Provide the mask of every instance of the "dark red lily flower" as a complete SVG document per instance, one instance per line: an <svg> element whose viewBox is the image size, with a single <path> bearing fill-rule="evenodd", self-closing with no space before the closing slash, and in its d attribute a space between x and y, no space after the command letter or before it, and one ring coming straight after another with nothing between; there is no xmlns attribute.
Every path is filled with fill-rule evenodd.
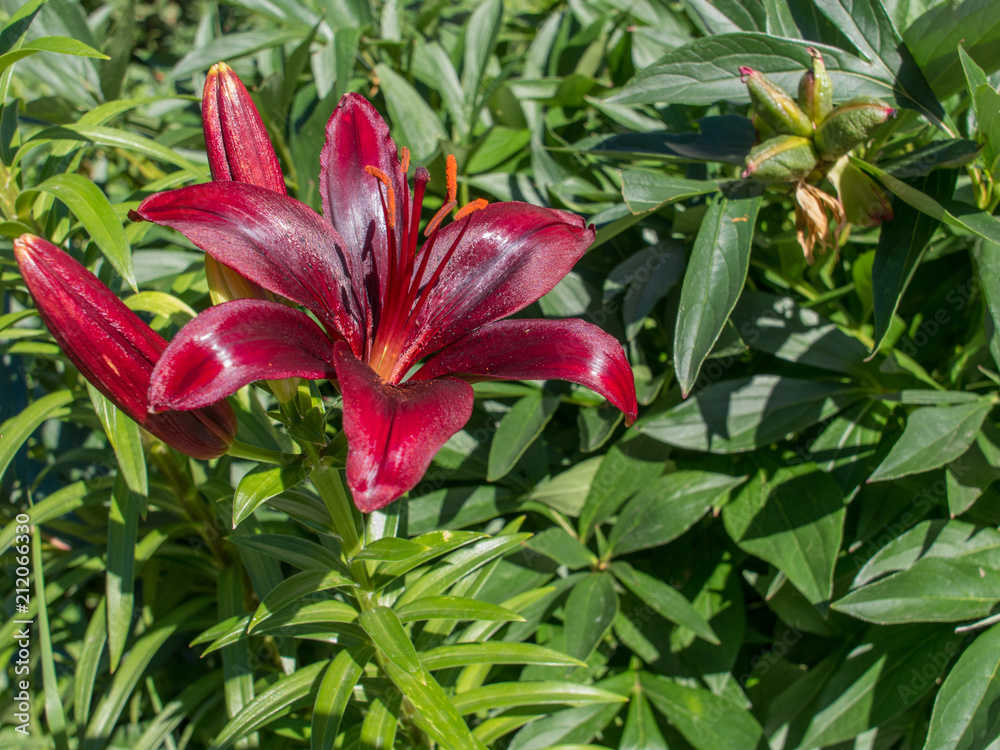
<svg viewBox="0 0 1000 750"><path fill-rule="evenodd" d="M225 453L234 440L237 422L231 408L226 402L213 403L192 411L167 411L157 414L149 413L147 398L151 375L157 361L168 343L147 325L98 279L72 257L44 239L26 233L14 241L14 254L26 285L44 322L63 351L90 383L127 415L156 437L185 454L200 459L215 458Z"/></svg>
<svg viewBox="0 0 1000 750"><path fill-rule="evenodd" d="M252 184L217 181L150 196L137 208L138 217L177 229L210 255L265 289L306 307L314 316L265 300L245 299L219 305L199 315L174 338L154 372L149 399L154 408L194 409L228 395L252 380L295 377L335 379L343 397L344 425L349 447L347 477L357 507L366 513L385 506L418 483L437 450L468 421L474 401L470 382L489 379L566 379L593 388L634 420L637 409L633 375L619 343L597 327L579 320L502 320L548 293L591 245L595 231L573 214L526 204L476 201L458 212L450 225L441 227L441 220L455 208L454 160L449 158L447 202L426 227L427 242L418 250L420 213L429 173L416 168L411 189L407 179L408 152L399 155L384 120L362 96L345 95L329 122L319 178L325 216L282 193ZM411 368L427 356L429 361L410 375Z"/></svg>

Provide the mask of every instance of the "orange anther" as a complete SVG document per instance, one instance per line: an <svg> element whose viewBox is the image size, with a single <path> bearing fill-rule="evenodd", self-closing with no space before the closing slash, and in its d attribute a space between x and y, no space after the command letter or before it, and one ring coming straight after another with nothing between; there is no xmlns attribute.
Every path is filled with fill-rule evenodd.
<svg viewBox="0 0 1000 750"><path fill-rule="evenodd" d="M387 224L389 228L395 228L395 199L394 190L390 181L386 174L380 169L371 165L366 165L364 169L366 173L370 174L377 179L384 185L386 190L385 203Z"/></svg>
<svg viewBox="0 0 1000 750"><path fill-rule="evenodd" d="M448 213L457 205L455 201L452 200L445 203L431 219L424 231L424 236L429 237L438 227Z"/></svg>
<svg viewBox="0 0 1000 750"><path fill-rule="evenodd" d="M445 203L454 202L457 196L457 163L454 155L449 154L446 159L446 194Z"/></svg>
<svg viewBox="0 0 1000 750"><path fill-rule="evenodd" d="M407 174L410 160L410 153L408 148L402 146L401 161L401 170L404 175Z"/></svg>
<svg viewBox="0 0 1000 750"><path fill-rule="evenodd" d="M461 208L455 216L453 220L457 221L467 216L476 211L484 208L488 205L488 201L482 198L478 198Z"/></svg>

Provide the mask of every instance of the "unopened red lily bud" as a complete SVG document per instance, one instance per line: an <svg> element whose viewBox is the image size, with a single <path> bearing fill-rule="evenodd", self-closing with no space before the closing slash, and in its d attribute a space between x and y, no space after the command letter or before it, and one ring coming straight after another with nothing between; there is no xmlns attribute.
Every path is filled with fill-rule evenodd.
<svg viewBox="0 0 1000 750"><path fill-rule="evenodd" d="M825 118L832 108L832 82L826 70L822 56L816 48L809 47L807 49L812 58L811 69L804 74L800 80L798 102L801 108L814 124L818 125Z"/></svg>
<svg viewBox="0 0 1000 750"><path fill-rule="evenodd" d="M62 250L41 238L26 233L14 241L14 254L26 285L44 322L63 351L89 382L128 416L156 437L185 454L200 459L215 458L225 453L235 438L236 422L232 408L224 401L193 411L171 411L155 414L149 413L147 396L152 370L168 343L147 325L87 269Z"/></svg>
<svg viewBox="0 0 1000 750"><path fill-rule="evenodd" d="M218 63L209 70L203 94L203 127L213 180L220 181L229 180L254 184L287 195L287 190L279 163L262 120L245 86L232 69L224 63Z"/></svg>
<svg viewBox="0 0 1000 750"><path fill-rule="evenodd" d="M805 137L811 137L814 127L809 118L789 95L760 72L746 66L741 66L739 70L743 81L747 86L754 109L761 119L777 133Z"/></svg>
<svg viewBox="0 0 1000 750"><path fill-rule="evenodd" d="M896 110L877 98L864 96L849 101L833 109L816 129L814 140L817 151L823 159L833 162L870 137L877 127L896 115Z"/></svg>
<svg viewBox="0 0 1000 750"><path fill-rule="evenodd" d="M851 164L846 164L835 181L839 197L843 205L847 221L858 226L873 227L892 219L894 215L890 200L884 190L860 169Z"/></svg>
<svg viewBox="0 0 1000 750"><path fill-rule="evenodd" d="M755 146L750 152L746 161L746 168L742 174L743 178L752 177L763 182L795 182L808 176L819 162L810 139L791 135L779 135Z"/></svg>

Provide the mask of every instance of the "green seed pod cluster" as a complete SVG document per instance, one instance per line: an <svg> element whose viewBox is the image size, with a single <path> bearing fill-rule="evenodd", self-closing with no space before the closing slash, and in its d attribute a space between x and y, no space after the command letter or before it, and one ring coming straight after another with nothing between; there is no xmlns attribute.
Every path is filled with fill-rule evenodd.
<svg viewBox="0 0 1000 750"><path fill-rule="evenodd" d="M797 101L790 96L762 73L747 66L739 67L741 78L748 88L753 107L752 122L762 140L748 155L743 176L767 182L794 182L807 178L819 166L823 171L833 162L870 137L876 128L896 114L896 110L880 100L870 97L859 97L833 108L833 87L822 56L818 50L808 47L812 65L803 75L799 84Z"/></svg>

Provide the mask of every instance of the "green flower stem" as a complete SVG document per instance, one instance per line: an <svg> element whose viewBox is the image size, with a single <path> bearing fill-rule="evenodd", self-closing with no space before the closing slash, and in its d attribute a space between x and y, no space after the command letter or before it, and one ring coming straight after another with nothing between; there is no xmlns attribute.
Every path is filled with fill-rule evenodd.
<svg viewBox="0 0 1000 750"><path fill-rule="evenodd" d="M280 465L288 464L301 458L298 455L274 451L246 444L235 440L226 453L235 458L240 458L259 461L264 463Z"/></svg>
<svg viewBox="0 0 1000 750"><path fill-rule="evenodd" d="M342 550L348 561L352 560L363 547L363 523L344 487L339 470L318 462L310 474L310 478L324 502L331 516L334 528L340 537ZM351 562L351 570L357 581L364 588L369 588L370 581L363 561Z"/></svg>

